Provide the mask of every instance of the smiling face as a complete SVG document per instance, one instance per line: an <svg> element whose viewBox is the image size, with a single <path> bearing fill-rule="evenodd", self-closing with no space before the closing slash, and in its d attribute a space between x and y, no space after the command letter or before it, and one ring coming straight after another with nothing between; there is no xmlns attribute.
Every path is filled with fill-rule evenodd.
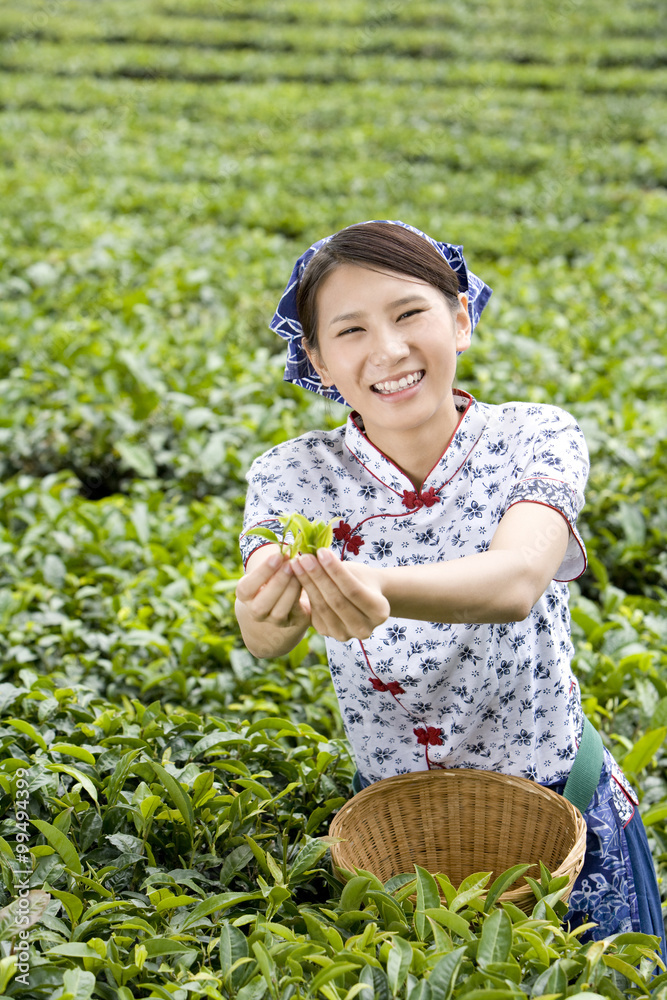
<svg viewBox="0 0 667 1000"><path fill-rule="evenodd" d="M409 438L414 445L438 442L444 448L459 421L451 391L456 369L456 354L469 346L471 330L465 295L459 294L459 309L455 313L442 293L427 282L393 272L373 270L344 263L331 272L317 291L318 346L309 356L324 385L335 385L347 402L362 415L367 436L386 454L393 458L393 450L404 448Z"/></svg>

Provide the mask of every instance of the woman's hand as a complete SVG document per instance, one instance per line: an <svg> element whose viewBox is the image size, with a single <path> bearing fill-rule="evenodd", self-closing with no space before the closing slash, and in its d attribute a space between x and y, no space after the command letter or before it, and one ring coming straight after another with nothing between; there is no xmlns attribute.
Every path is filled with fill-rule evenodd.
<svg viewBox="0 0 667 1000"><path fill-rule="evenodd" d="M251 653L258 657L272 657L284 655L296 646L310 626L310 610L307 597L295 575L289 560L282 555L277 545L262 546L252 554L246 566L246 575L240 580L236 590L236 613L245 644Z"/></svg>
<svg viewBox="0 0 667 1000"><path fill-rule="evenodd" d="M257 623L265 622L280 628L307 628L310 624L310 615L307 601L302 599L302 591L301 584L294 574L291 561L276 549L267 557L249 563L249 570L240 581L236 590L236 600L243 605L248 619Z"/></svg>
<svg viewBox="0 0 667 1000"><path fill-rule="evenodd" d="M292 649L311 624L322 635L342 641L368 638L374 629L388 618L390 611L389 603L382 593L381 571L365 565L341 562L329 549L319 549L317 556L305 555L289 560L281 554L277 546L265 546L255 552L248 562L246 574L239 582L236 592L236 613L246 645L255 656L278 656Z"/></svg>
<svg viewBox="0 0 667 1000"><path fill-rule="evenodd" d="M376 627L381 624L390 616L390 604L382 592L381 571L363 564L351 564L341 561L329 549L319 549L316 557L311 555L295 557L291 562L295 577L306 592L310 607L310 620L312 625L320 634L342 641L368 638Z"/></svg>

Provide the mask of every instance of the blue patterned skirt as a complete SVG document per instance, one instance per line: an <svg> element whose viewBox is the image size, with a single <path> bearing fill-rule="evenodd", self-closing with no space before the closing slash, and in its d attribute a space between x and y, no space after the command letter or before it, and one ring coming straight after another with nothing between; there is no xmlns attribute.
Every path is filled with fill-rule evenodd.
<svg viewBox="0 0 667 1000"><path fill-rule="evenodd" d="M591 921L598 925L582 939L598 940L613 934L635 930L661 937L662 958L667 955L667 948L660 896L655 869L644 826L638 811L636 794L606 748L600 782L584 815L587 826L587 844L584 865L576 881L570 898L567 919L573 927ZM547 786L561 795L565 785L561 784Z"/></svg>

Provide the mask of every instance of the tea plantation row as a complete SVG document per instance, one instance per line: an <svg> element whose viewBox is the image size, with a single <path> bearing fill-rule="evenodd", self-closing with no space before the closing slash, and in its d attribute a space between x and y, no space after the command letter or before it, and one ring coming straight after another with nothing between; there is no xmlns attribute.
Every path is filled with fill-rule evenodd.
<svg viewBox="0 0 667 1000"><path fill-rule="evenodd" d="M337 425L346 414L282 383L282 357L266 326L298 253L315 238L363 218L402 218L465 247L471 264L495 292L459 372L459 383L481 399L552 401L574 412L586 433L593 463L582 527L592 568L571 590L576 664L588 713L636 785L663 887L667 863L667 556L665 353L665 64L660 42L665 12L659 3L580 3L343 1L334 5L278 0L152 0L137 7L114 0L29 0L0 10L0 174L8 196L0 223L0 874L0 998L165 998L427 1000L667 995L665 976L651 979L650 941L634 935L591 946L561 925L560 885L543 872L532 918L496 902L503 885L476 876L460 887L438 886L423 872L383 887L366 874L343 886L332 874L325 837L332 814L349 795L352 770L319 636L311 635L288 657L258 662L243 647L232 610L246 469L255 454L310 427Z"/></svg>

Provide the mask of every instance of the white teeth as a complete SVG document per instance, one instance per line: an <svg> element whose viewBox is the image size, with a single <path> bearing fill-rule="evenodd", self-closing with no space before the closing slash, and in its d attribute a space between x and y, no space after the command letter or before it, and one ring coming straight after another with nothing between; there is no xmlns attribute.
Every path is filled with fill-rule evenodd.
<svg viewBox="0 0 667 1000"><path fill-rule="evenodd" d="M423 377L424 371L417 371L406 376L397 381L391 380L376 383L373 388L381 394L390 394L404 389L409 386L418 383Z"/></svg>

